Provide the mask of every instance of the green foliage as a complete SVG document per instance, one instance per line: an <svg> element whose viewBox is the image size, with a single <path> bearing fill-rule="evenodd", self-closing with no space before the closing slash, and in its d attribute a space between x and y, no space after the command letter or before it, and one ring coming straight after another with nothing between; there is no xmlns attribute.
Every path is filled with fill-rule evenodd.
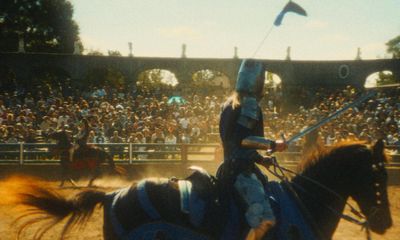
<svg viewBox="0 0 400 240"><path fill-rule="evenodd" d="M387 48L387 52L393 54L393 58L400 58L400 35L390 40L386 43Z"/></svg>
<svg viewBox="0 0 400 240"><path fill-rule="evenodd" d="M268 88L273 88L274 84L273 73L269 72L266 73L265 83L265 87Z"/></svg>
<svg viewBox="0 0 400 240"><path fill-rule="evenodd" d="M124 86L125 82L125 78L123 74L119 71L113 68L96 68L98 69L93 69L89 72L84 81L84 83L88 86L92 85L96 86L109 85L113 87L119 87Z"/></svg>
<svg viewBox="0 0 400 240"><path fill-rule="evenodd" d="M393 74L391 72L387 71L382 71L384 72L379 72L378 77L376 81L377 86L381 86L391 84L393 84L397 83L396 79L395 79Z"/></svg>
<svg viewBox="0 0 400 240"><path fill-rule="evenodd" d="M137 85L141 87L145 87L149 89L157 87L168 86L173 86L177 85L178 82L174 74L169 71L161 69L152 69L143 72L139 75L137 81Z"/></svg>
<svg viewBox="0 0 400 240"><path fill-rule="evenodd" d="M122 56L122 54L117 50L108 50L108 56Z"/></svg>
<svg viewBox="0 0 400 240"><path fill-rule="evenodd" d="M215 85L214 81L217 77L221 77L224 76L223 74L217 71L207 69L205 70L201 70L193 74L193 85L197 87L204 88L210 87Z"/></svg>
<svg viewBox="0 0 400 240"><path fill-rule="evenodd" d="M28 52L43 52L66 53L73 53L75 40L80 42L79 35L79 27L72 18L73 14L73 7L69 1L65 0L1 0L0 9L0 14L1 18L0 25L0 51L15 52L18 48L18 41L19 37L23 37L25 44L25 50Z"/></svg>
<svg viewBox="0 0 400 240"><path fill-rule="evenodd" d="M87 54L87 55L94 56L104 56L104 55L101 51L97 50L90 50Z"/></svg>

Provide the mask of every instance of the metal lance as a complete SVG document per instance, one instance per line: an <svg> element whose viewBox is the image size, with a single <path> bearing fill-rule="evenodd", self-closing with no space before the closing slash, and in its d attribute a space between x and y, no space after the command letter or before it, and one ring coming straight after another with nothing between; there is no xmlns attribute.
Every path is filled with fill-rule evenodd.
<svg viewBox="0 0 400 240"><path fill-rule="evenodd" d="M302 137L316 129L330 121L343 113L350 108L354 107L370 98L375 95L378 91L371 91L366 94L353 101L352 103L348 104L342 108L323 119L314 125L311 126L305 129L291 137L290 139L286 140L286 142L288 145L292 143Z"/></svg>

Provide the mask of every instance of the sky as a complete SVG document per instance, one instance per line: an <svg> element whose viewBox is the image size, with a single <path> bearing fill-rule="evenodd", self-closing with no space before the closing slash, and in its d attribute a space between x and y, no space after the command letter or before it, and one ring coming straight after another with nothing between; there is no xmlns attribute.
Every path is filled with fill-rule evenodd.
<svg viewBox="0 0 400 240"><path fill-rule="evenodd" d="M357 56L357 48L361 48L361 59L391 58L386 52L385 43L400 34L400 0L293 0L307 11L308 16L304 17L293 13L286 14L280 27L274 27L256 55L254 53L273 24L276 17L289 0L70 0L74 7L74 19L80 27L80 36L86 51L95 50L106 54L108 50L118 51L125 56L129 54L128 42L132 42L133 55L139 57L180 57L182 53L182 44L186 44L186 57L191 58L232 58L236 46L239 58L286 59L287 47L291 47L290 55L292 60L353 60Z"/></svg>

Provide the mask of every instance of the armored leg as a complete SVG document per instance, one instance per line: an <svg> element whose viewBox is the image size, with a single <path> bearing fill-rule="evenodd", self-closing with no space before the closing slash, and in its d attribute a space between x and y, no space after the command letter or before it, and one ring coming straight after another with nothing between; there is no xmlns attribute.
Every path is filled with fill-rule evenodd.
<svg viewBox="0 0 400 240"><path fill-rule="evenodd" d="M275 218L268 199L265 194L264 188L262 184L258 179L254 173L243 173L238 175L234 185L236 189L247 204L246 219L251 229L248 235L247 239L252 239L257 240L262 238L275 223Z"/></svg>

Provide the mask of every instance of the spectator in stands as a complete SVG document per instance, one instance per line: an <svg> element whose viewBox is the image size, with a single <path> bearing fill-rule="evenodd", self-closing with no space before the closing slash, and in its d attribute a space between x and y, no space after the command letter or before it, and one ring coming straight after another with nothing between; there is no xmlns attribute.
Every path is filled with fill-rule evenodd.
<svg viewBox="0 0 400 240"><path fill-rule="evenodd" d="M135 138L134 143L139 144L145 144L146 142L146 140L143 134L139 132L137 133ZM148 155L144 153L140 153L136 155L139 160L146 159L147 159ZM141 152L145 152L147 148L145 147L147 146L139 146L135 148L135 150Z"/></svg>
<svg viewBox="0 0 400 240"><path fill-rule="evenodd" d="M119 159L123 159L124 151L124 146L122 145L117 145L124 142L123 138L119 136L119 132L115 130L113 133L112 137L109 140L110 143L118 143L115 145L110 146L110 154L113 156L117 154L119 157Z"/></svg>
<svg viewBox="0 0 400 240"><path fill-rule="evenodd" d="M101 129L100 128L97 132L95 139L95 143L99 144L106 143L106 139L104 135L104 131Z"/></svg>
<svg viewBox="0 0 400 240"><path fill-rule="evenodd" d="M7 138L7 131L5 126L4 125L0 125L0 143L5 143Z"/></svg>
<svg viewBox="0 0 400 240"><path fill-rule="evenodd" d="M192 143L196 143L199 142L201 135L201 131L199 127L199 124L198 123L194 123L192 128L190 132L190 138Z"/></svg>
<svg viewBox="0 0 400 240"><path fill-rule="evenodd" d="M145 137L145 142L148 143L152 143L152 134L149 129L149 128L145 127L142 131L143 133L144 139Z"/></svg>
<svg viewBox="0 0 400 240"><path fill-rule="evenodd" d="M190 122L188 116L187 118L187 113L182 111L183 113L181 118L179 120L180 128L184 130L188 129Z"/></svg>
<svg viewBox="0 0 400 240"><path fill-rule="evenodd" d="M167 133L165 137L165 144L177 144L177 137L173 134L172 129L168 131L167 132ZM166 151L176 151L176 147L174 146L168 146L164 149L166 149ZM168 154L168 157L172 157L175 155L173 154Z"/></svg>
<svg viewBox="0 0 400 240"><path fill-rule="evenodd" d="M89 133L87 141L87 143L94 144L92 143L96 143L95 140L96 135L95 137L95 132L94 130L90 130Z"/></svg>
<svg viewBox="0 0 400 240"><path fill-rule="evenodd" d="M8 113L6 116L6 117L5 121L4 119L2 123L3 125L12 126L16 124L16 122L14 118L14 114L12 113Z"/></svg>
<svg viewBox="0 0 400 240"><path fill-rule="evenodd" d="M155 128L155 132L152 134L151 141L152 143L156 143L161 144L165 143L165 137L163 131L159 128L157 128L159 127Z"/></svg>
<svg viewBox="0 0 400 240"><path fill-rule="evenodd" d="M7 143L17 143L19 142L18 138L14 135L13 134L9 134L7 139L6 142Z"/></svg>
<svg viewBox="0 0 400 240"><path fill-rule="evenodd" d="M59 110L59 116L57 120L57 129L61 128L61 126L69 124L70 117L67 114L67 110L63 109L65 108L60 107Z"/></svg>
<svg viewBox="0 0 400 240"><path fill-rule="evenodd" d="M190 144L191 142L190 135L187 130L181 130L179 133L179 142L183 144Z"/></svg>
<svg viewBox="0 0 400 240"><path fill-rule="evenodd" d="M157 144L164 144L165 142L165 136L163 132L160 128L156 127L154 132L151 137L151 142ZM153 148L156 153L153 156L157 159L162 159L164 158L164 154L160 153L160 151L164 151L165 149L165 147L160 146L156 146Z"/></svg>

